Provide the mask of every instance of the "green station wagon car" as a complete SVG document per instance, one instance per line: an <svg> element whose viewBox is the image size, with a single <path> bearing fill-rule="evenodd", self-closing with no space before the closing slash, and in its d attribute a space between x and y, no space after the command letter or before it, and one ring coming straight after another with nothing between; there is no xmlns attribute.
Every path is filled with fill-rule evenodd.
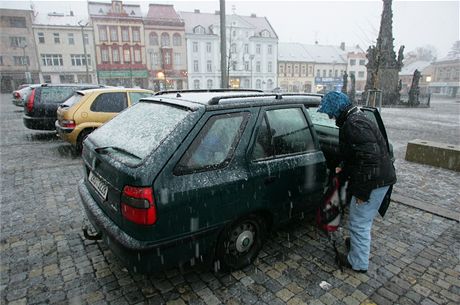
<svg viewBox="0 0 460 305"><path fill-rule="evenodd" d="M337 158L338 129L325 125L319 126L327 152L323 153L318 134L308 112L308 107L318 107L321 95L285 95L252 91L211 90L207 91L190 91L162 93L143 99L92 133L84 142L82 154L86 176L79 184L79 191L83 206L96 234L90 235L85 228L84 234L89 238L102 239L123 263L133 272L150 273L191 261L211 260L216 266L238 269L250 264L257 256L269 231L281 224L314 211L321 201L328 173L326 157ZM376 109L368 109L371 114L381 120Z"/></svg>

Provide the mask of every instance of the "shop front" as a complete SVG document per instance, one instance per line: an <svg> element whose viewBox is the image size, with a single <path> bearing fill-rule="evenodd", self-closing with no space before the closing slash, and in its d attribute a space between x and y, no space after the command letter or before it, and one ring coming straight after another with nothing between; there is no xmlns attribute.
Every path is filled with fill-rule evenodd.
<svg viewBox="0 0 460 305"><path fill-rule="evenodd" d="M133 87L148 88L148 74L147 70L110 70L108 71L99 71L97 72L99 83L101 84L113 86Z"/></svg>

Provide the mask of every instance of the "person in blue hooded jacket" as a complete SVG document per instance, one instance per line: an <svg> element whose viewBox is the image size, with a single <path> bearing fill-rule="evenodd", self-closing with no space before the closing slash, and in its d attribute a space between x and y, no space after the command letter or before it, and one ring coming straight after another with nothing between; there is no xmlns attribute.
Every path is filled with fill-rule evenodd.
<svg viewBox="0 0 460 305"><path fill-rule="evenodd" d="M376 124L369 119L359 108L350 103L348 96L340 92L328 92L322 99L318 112L327 114L330 119L335 119L336 124L339 128L339 139L340 155L342 160L341 167L337 168L336 172L340 172L341 177L349 181L348 191L351 195L349 214L349 228L350 238L346 240L348 255L338 256L341 264L358 272L366 273L368 269L371 238L371 230L373 221L390 186L396 182L395 170L389 154L385 140Z"/></svg>

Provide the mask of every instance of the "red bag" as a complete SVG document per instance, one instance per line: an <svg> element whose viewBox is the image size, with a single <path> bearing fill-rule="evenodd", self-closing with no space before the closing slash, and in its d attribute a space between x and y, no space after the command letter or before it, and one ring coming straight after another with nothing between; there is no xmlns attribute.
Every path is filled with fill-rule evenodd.
<svg viewBox="0 0 460 305"><path fill-rule="evenodd" d="M328 189L324 196L323 201L318 208L316 217L316 221L319 228L327 232L335 232L338 228L340 224L342 208L341 201L341 193L340 195L341 187L340 182L338 176L334 176Z"/></svg>

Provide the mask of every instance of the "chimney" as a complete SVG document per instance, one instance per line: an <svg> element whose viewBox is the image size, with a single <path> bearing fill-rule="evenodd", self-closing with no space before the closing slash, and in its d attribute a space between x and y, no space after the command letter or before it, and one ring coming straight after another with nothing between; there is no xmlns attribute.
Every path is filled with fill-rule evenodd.
<svg viewBox="0 0 460 305"><path fill-rule="evenodd" d="M255 13L252 13L251 16L252 17L254 18L257 17Z"/></svg>
<svg viewBox="0 0 460 305"><path fill-rule="evenodd" d="M341 48L344 52L345 50L345 42L341 42L340 46L340 50Z"/></svg>
<svg viewBox="0 0 460 305"><path fill-rule="evenodd" d="M199 9L195 9L194 12L195 13L199 14L200 12L200 10Z"/></svg>
<svg viewBox="0 0 460 305"><path fill-rule="evenodd" d="M74 16L74 13L71 9L70 12L70 16Z"/></svg>
<svg viewBox="0 0 460 305"><path fill-rule="evenodd" d="M215 13L215 15L220 15L220 11L218 10L216 10Z"/></svg>

